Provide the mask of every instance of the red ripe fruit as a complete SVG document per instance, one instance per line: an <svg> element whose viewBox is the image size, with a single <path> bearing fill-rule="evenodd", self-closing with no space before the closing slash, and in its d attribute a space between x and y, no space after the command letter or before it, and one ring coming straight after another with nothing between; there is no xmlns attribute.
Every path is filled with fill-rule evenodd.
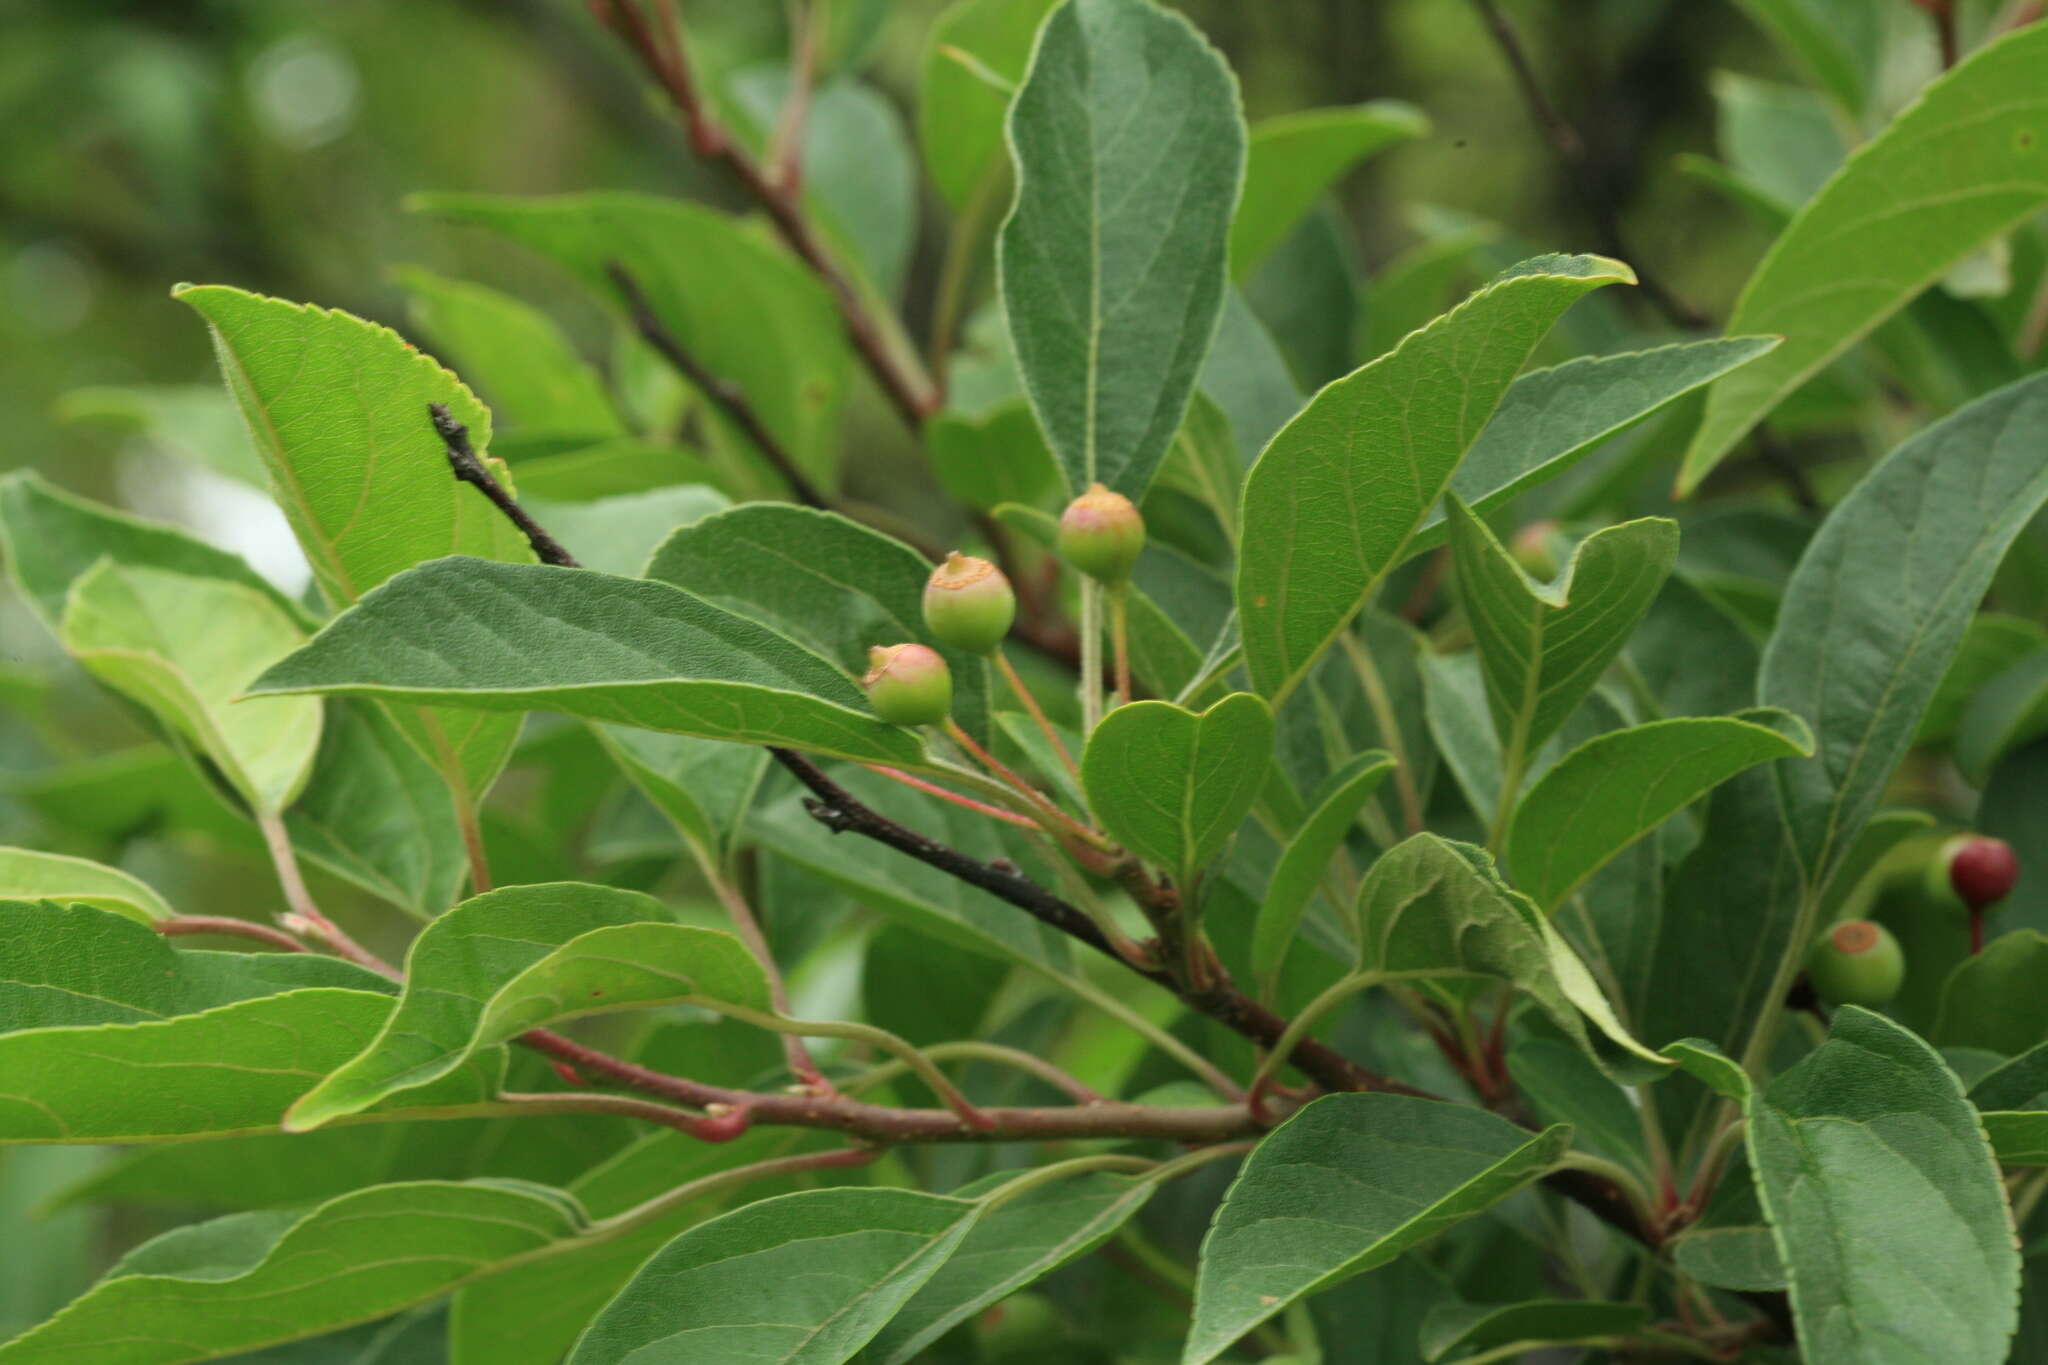
<svg viewBox="0 0 2048 1365"><path fill-rule="evenodd" d="M1972 910L1983 910L2000 902L2010 894L2019 877L2020 865L2014 850L2003 840L1984 836L1966 835L1953 840L1944 848L1949 882L1956 895Z"/></svg>

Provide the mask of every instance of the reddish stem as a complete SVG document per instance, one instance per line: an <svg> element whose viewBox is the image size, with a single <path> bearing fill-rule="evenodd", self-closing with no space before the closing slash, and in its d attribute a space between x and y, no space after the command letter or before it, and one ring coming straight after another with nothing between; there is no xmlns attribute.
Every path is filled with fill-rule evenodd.
<svg viewBox="0 0 2048 1365"><path fill-rule="evenodd" d="M1040 826L1029 818L962 795L893 768L875 764L865 764L869 770L928 794L983 815L1036 831Z"/></svg>

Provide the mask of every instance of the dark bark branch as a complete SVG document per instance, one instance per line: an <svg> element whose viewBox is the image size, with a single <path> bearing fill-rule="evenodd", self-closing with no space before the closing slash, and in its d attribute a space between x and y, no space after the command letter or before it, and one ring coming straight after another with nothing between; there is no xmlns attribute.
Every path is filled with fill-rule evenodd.
<svg viewBox="0 0 2048 1365"><path fill-rule="evenodd" d="M709 370L660 320L636 279L616 260L606 264L606 271L626 303L636 330L655 350L727 415L745 434L788 485L799 502L815 508L829 508L829 502L797 465L793 455L768 427L738 386Z"/></svg>
<svg viewBox="0 0 2048 1365"><path fill-rule="evenodd" d="M580 567L578 561L529 516L494 477L471 446L466 426L454 420L445 405L430 403L428 408L434 427L446 446L451 471L456 479L476 487L526 536L536 556L544 563L565 567Z"/></svg>

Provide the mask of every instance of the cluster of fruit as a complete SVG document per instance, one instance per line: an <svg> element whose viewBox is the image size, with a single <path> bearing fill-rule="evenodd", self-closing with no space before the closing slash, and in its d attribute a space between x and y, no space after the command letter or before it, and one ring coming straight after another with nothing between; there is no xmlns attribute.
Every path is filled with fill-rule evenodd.
<svg viewBox="0 0 2048 1365"><path fill-rule="evenodd" d="M1806 964L1807 982L1819 1000L1832 1005L1884 1006L1898 994L1906 973L1905 955L1891 931L1871 918L1840 921L1825 931L1811 949ZM1925 864L1921 897L1928 904L1967 918L1973 952L1982 945L1984 916L2011 893L2021 870L2012 846L1999 839L1964 832L1947 840Z"/></svg>

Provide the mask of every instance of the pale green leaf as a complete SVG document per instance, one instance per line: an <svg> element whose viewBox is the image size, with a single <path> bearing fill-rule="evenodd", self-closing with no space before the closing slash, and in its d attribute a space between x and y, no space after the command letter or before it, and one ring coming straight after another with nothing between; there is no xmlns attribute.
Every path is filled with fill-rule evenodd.
<svg viewBox="0 0 2048 1365"><path fill-rule="evenodd" d="M1285 696L1370 597L1383 576L1398 564L1508 387L1550 326L1577 297L1604 284L1634 280L1627 267L1600 257L1537 257L1500 276L1455 310L1405 339L1394 351L1327 387L1272 440L1246 480L1240 521L1244 547L1235 586L1247 666L1257 690L1274 700Z"/></svg>
<svg viewBox="0 0 2048 1365"><path fill-rule="evenodd" d="M989 76L1013 86L1022 80L1040 24L1058 0L964 0L947 8L932 25L925 52L918 110L918 132L926 170L942 199L957 213L965 214L1007 182L1009 173L1003 129L1011 92L991 83Z"/></svg>
<svg viewBox="0 0 2048 1365"><path fill-rule="evenodd" d="M1215 1216L1202 1248L1190 1335L1182 1365L1207 1365L1250 1331L1296 1301L1384 1263L1505 1198L1544 1173L1568 1145L1569 1128L1535 1134L1473 1107L1381 1094L1340 1094L1315 1100L1268 1136L1246 1161Z"/></svg>
<svg viewBox="0 0 2048 1365"><path fill-rule="evenodd" d="M1345 107L1308 110L1263 119L1251 128L1246 156L1242 201L1229 233L1230 265L1233 279L1244 280L1351 168L1394 143L1423 137L1431 130L1428 118L1416 107L1399 101L1383 100Z"/></svg>
<svg viewBox="0 0 2048 1365"><path fill-rule="evenodd" d="M1941 990L1939 1014L1930 1038L1943 1047L1974 1047L2016 1057L2048 1040L2048 996L2040 987L2048 968L2048 937L2033 929L2019 929L1990 940L1981 952L1965 958L1949 975Z"/></svg>
<svg viewBox="0 0 2048 1365"><path fill-rule="evenodd" d="M917 766L923 747L910 732L874 720L856 686L830 664L780 635L663 583L613 577L592 571L450 558L405 573L332 622L304 648L259 678L252 692L335 692L495 711L549 709L598 720L715 739L788 746L865 761Z"/></svg>
<svg viewBox="0 0 2048 1365"><path fill-rule="evenodd" d="M2048 420L2048 376L2036 376L1989 395L1917 434L1891 453L1830 512L1789 582L1761 668L1758 700L1807 718L1818 740L1818 759L1783 765L1778 772L1787 820L1810 879L1822 881L1880 802L2008 546L2048 500L2048 466L2040 458L2038 434Z"/></svg>
<svg viewBox="0 0 2048 1365"><path fill-rule="evenodd" d="M245 1213L171 1231L131 1251L90 1290L55 1317L0 1348L0 1365L179 1365L311 1336L404 1309L505 1266L557 1252L583 1232L582 1213L568 1197L543 1187L479 1181L410 1183L376 1187L342 1196L300 1216L289 1212Z"/></svg>
<svg viewBox="0 0 2048 1365"><path fill-rule="evenodd" d="M1244 173L1245 135L1236 82L1224 60L1183 17L1145 0L1070 0L1048 18L1007 123L1018 181L1014 207L999 236L998 270L1008 326L1027 392L1073 493L1099 481L1135 499L1143 494L1175 433L1217 328L1226 286L1226 241Z"/></svg>
<svg viewBox="0 0 2048 1365"><path fill-rule="evenodd" d="M1021 399L1005 402L980 415L948 410L934 414L924 432L926 451L940 485L951 497L974 508L990 510L1004 503L1036 504L1047 499L1060 482L1060 474L1027 403Z"/></svg>
<svg viewBox="0 0 2048 1365"><path fill-rule="evenodd" d="M1760 1226L1690 1229L1671 1242L1674 1264L1689 1277L1704 1284L1741 1291L1763 1292L1782 1291L1786 1288L1785 1272L1770 1229Z"/></svg>
<svg viewBox="0 0 2048 1365"><path fill-rule="evenodd" d="M153 888L124 871L82 858L23 848L0 847L0 900L27 901L46 899L61 903L87 905L146 922L171 918L177 913Z"/></svg>
<svg viewBox="0 0 2048 1365"><path fill-rule="evenodd" d="M1299 922L1326 873L1330 860L1356 823L1362 806L1393 770L1394 760L1384 752L1375 750L1356 756L1329 782L1327 794L1294 832L1272 873L1253 928L1251 953L1253 970L1262 983L1274 980L1295 938Z"/></svg>
<svg viewBox="0 0 2048 1365"><path fill-rule="evenodd" d="M1970 251L2035 212L2048 197L2048 85L2039 78L2048 61L2048 28L2027 25L1984 45L1937 79L1879 135L1859 148L1786 228L1746 285L1727 327L1733 333L1783 333L1787 342L1771 356L1729 377L1710 392L1705 417L1687 452L1679 479L1680 492L1693 490L1751 428L1793 390L1939 278Z"/></svg>
<svg viewBox="0 0 2048 1365"><path fill-rule="evenodd" d="M1484 524L1454 496L1447 499L1459 597L1478 644L1489 706L1511 773L1519 776L1531 755L1562 726L1600 679L1658 593L1677 555L1678 526L1667 519L1644 519L1601 530L1580 543L1557 581L1544 586L1533 582Z"/></svg>
<svg viewBox="0 0 2048 1365"><path fill-rule="evenodd" d="M1851 115L1863 113L1869 102L1883 54L1885 28L1883 11L1860 0L1737 0L1738 4L1781 43Z"/></svg>
<svg viewBox="0 0 2048 1365"><path fill-rule="evenodd" d="M1850 1005L1836 1012L1828 1040L1750 1102L1747 1143L1758 1190L1784 1263L1803 1357L1813 1365L1999 1365L2017 1321L2020 1257L1998 1167L1959 1082L1926 1043L1883 1017Z"/></svg>
<svg viewBox="0 0 2048 1365"><path fill-rule="evenodd" d="M613 725L599 725L594 731L631 782L687 837L715 859L724 856L735 840L745 811L755 796L770 757L764 749Z"/></svg>
<svg viewBox="0 0 2048 1365"><path fill-rule="evenodd" d="M630 1359L638 1365L697 1365L709 1361L767 1360L787 1365L837 1365L855 1355L956 1250L982 1210L978 1203L899 1189L845 1188L804 1192L758 1201L689 1230L658 1252L592 1323L570 1356L569 1365L609 1365Z"/></svg>
<svg viewBox="0 0 2048 1365"><path fill-rule="evenodd" d="M391 274L409 296L411 321L432 347L444 350L489 402L494 420L531 431L586 438L592 443L626 434L598 372L578 354L552 320L524 301L482 285L446 277L418 267L400 267Z"/></svg>
<svg viewBox="0 0 2048 1365"><path fill-rule="evenodd" d="M1203 867L1218 854L1248 812L1271 771L1273 716L1263 700L1252 694L1236 692L1199 715L1167 702L1145 701L1114 708L1090 735L1082 763L1082 777L1092 810L1108 832L1133 851L1169 870L1179 887L1190 888Z"/></svg>
<svg viewBox="0 0 2048 1365"><path fill-rule="evenodd" d="M731 507L730 499L715 489L701 484L679 484L640 492L562 502L538 498L525 499L527 509L563 546L571 547L584 567L621 576L641 576L654 552L672 533Z"/></svg>
<svg viewBox="0 0 2048 1365"><path fill-rule="evenodd" d="M1680 718L1653 722L1599 736L1569 753L1521 797L1506 844L1506 858L1517 885L1549 913L1621 851L1717 785L1741 771L1772 760L1811 754L1812 744L1800 719L1782 712L1760 711L1727 718Z"/></svg>
<svg viewBox="0 0 2048 1365"><path fill-rule="evenodd" d="M2000 759L2048 731L2048 648L2026 656L1988 681L1967 704L1955 737L1955 760L1964 775L1981 788Z"/></svg>
<svg viewBox="0 0 2048 1365"><path fill-rule="evenodd" d="M117 564L109 559L74 582L60 628L65 646L92 675L149 710L162 724L210 758L241 797L260 814L276 814L292 803L308 776L320 741L322 710L317 698L273 698L240 702L249 684L264 670L305 642L297 622L266 596L236 583Z"/></svg>
<svg viewBox="0 0 2048 1365"><path fill-rule="evenodd" d="M267 482L264 467L252 445L232 398L215 385L154 385L93 386L69 390L60 396L51 413L57 421L106 424L139 432L156 448L198 467L208 469L259 488Z"/></svg>

